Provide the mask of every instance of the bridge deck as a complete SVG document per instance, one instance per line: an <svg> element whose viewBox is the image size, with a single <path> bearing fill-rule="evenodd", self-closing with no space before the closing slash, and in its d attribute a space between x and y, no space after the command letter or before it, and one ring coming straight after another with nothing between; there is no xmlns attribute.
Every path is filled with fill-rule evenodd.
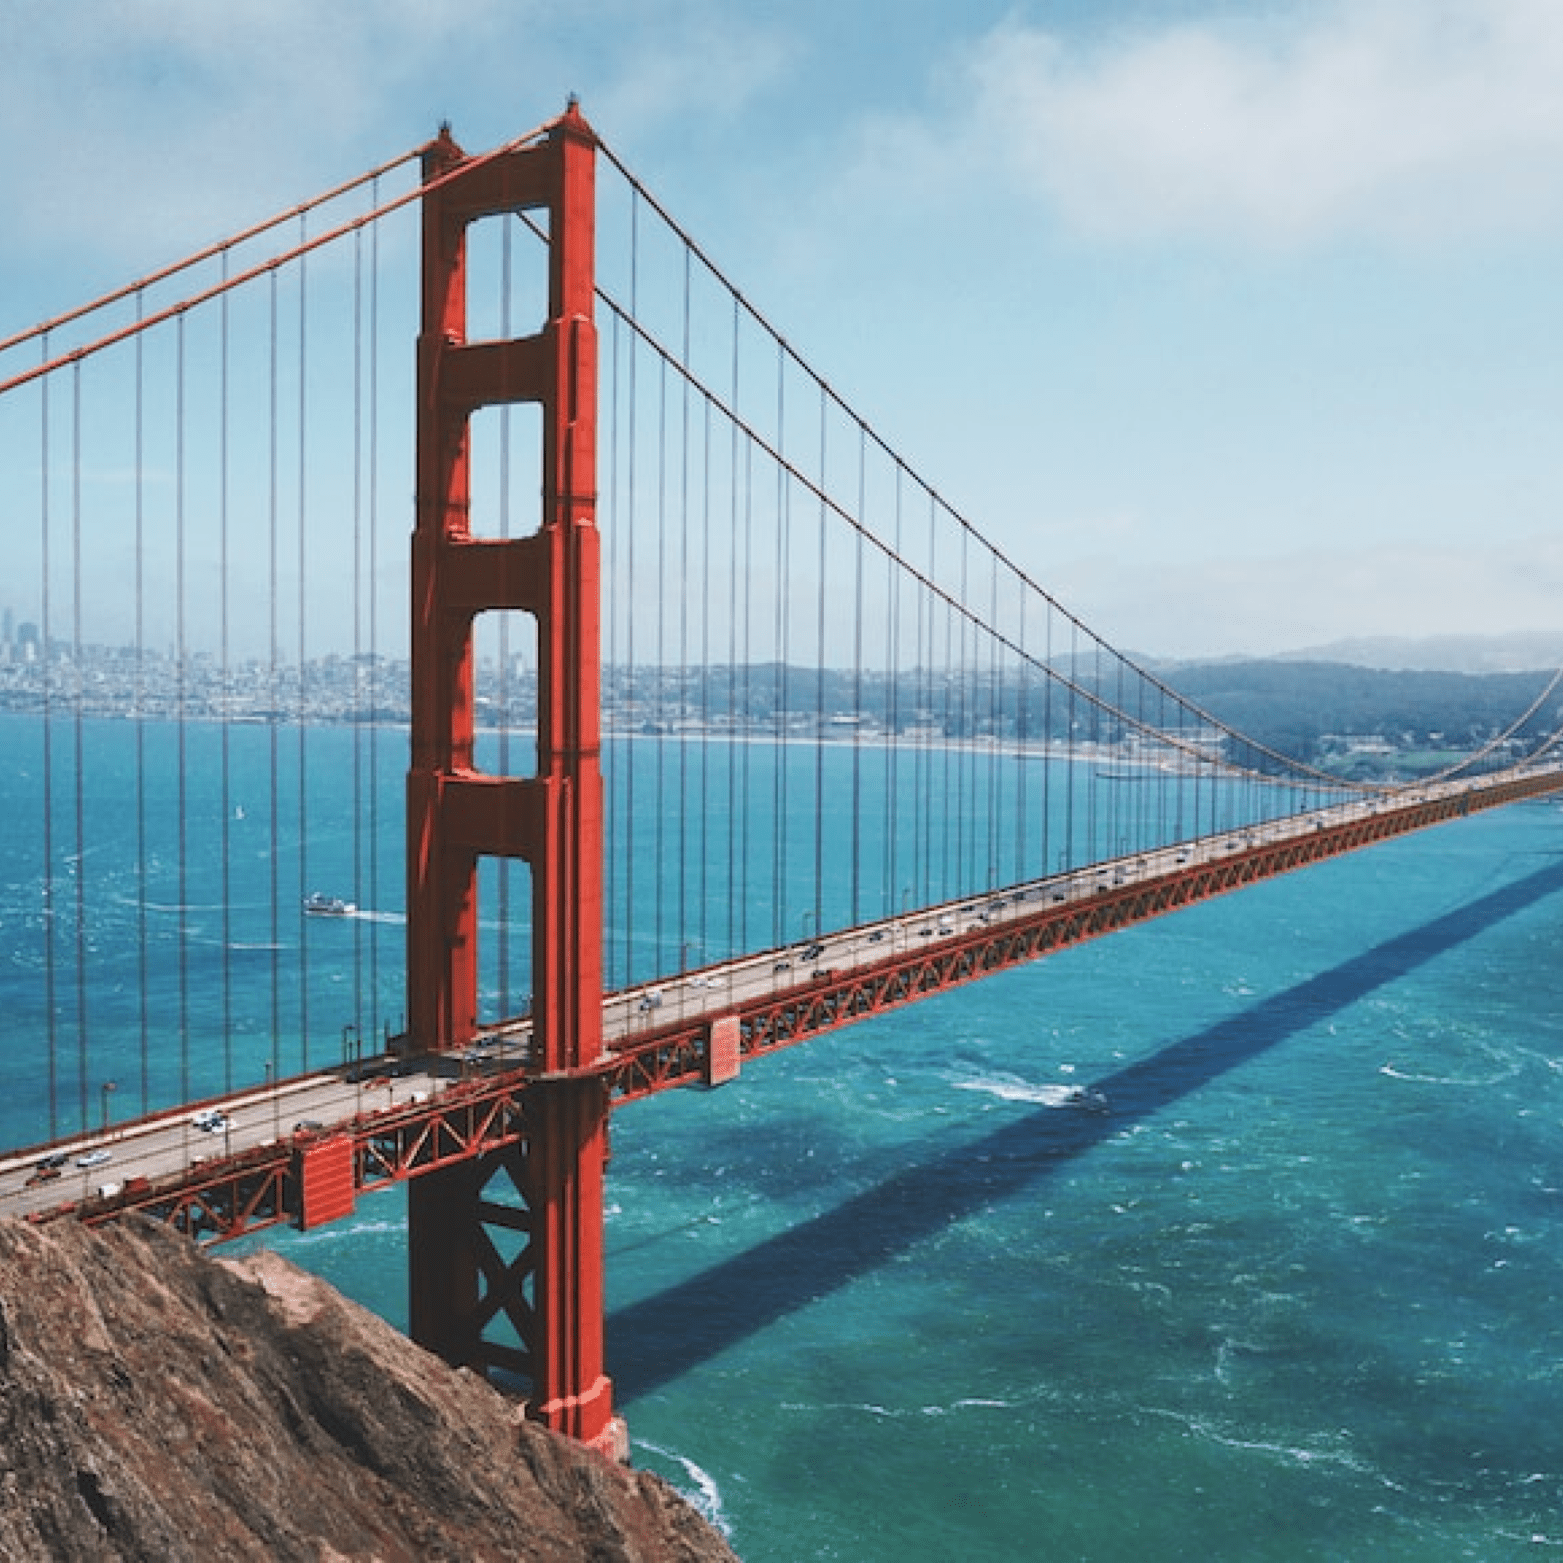
<svg viewBox="0 0 1563 1563"><path fill-rule="evenodd" d="M593 1069L616 1106L679 1085L720 1081L754 1057L1084 941L1262 880L1466 814L1563 790L1563 766L1548 766L1479 783L1435 785L1396 804L1353 803L1077 869L605 996L605 1055ZM548 1083L530 1070L530 1023L521 1020L495 1027L463 1055L382 1056L117 1125L105 1132L0 1157L0 1213L47 1220L70 1214L98 1222L138 1208L204 1240L224 1240L286 1219L312 1225L351 1210L353 1196L509 1144L524 1135L526 1096ZM343 1205L310 1208L311 1155L323 1143L351 1141L353 1184Z"/></svg>

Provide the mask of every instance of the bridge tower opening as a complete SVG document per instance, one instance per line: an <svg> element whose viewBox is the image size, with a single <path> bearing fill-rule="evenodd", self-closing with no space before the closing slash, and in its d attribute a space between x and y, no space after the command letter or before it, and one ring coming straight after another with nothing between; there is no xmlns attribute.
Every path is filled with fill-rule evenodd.
<svg viewBox="0 0 1563 1563"><path fill-rule="evenodd" d="M407 792L409 1041L415 1050L462 1051L478 1029L478 863L482 856L523 859L532 871L533 1075L514 1142L500 1151L415 1178L409 1185L410 1328L414 1338L456 1364L515 1372L531 1382L530 1415L556 1430L611 1451L623 1440L603 1359L603 1186L608 1114L607 1091L592 1068L602 1055L603 799L600 763L600 553L596 523L595 136L573 101L538 142L484 157L468 157L444 129L424 156L422 320L418 346L416 516L412 545L412 743ZM518 779L479 772L474 755L474 622L480 613L509 610L535 615L538 641L536 775ZM475 221L538 212L548 236L548 318L536 334L506 341L467 340L467 234ZM542 494L538 531L513 540L472 533L470 419L480 407L540 404ZM508 1323L516 1341L487 1335Z"/></svg>

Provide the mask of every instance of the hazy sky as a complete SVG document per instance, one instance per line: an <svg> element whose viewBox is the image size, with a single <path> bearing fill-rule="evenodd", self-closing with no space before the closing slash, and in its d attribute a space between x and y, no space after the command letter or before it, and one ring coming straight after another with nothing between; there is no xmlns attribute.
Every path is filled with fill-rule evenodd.
<svg viewBox="0 0 1563 1563"><path fill-rule="evenodd" d="M786 336L934 486L1067 604L1116 643L1156 655L1277 651L1355 635L1563 629L1563 5L1554 0L1052 0L767 0L372 0L8 0L0 74L0 336L423 142L447 118L464 146L479 151L556 115L572 91L601 134Z"/></svg>

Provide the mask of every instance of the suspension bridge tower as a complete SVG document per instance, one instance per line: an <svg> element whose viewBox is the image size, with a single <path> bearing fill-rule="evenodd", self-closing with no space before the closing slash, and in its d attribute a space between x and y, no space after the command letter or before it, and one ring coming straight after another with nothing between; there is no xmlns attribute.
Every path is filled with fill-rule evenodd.
<svg viewBox="0 0 1563 1563"><path fill-rule="evenodd" d="M533 1072L517 1139L505 1149L413 1179L409 1185L410 1328L414 1338L453 1363L515 1372L531 1381L530 1414L551 1428L612 1452L623 1440L603 1357L603 1191L608 1102L595 1065L602 1055L603 800L600 764L600 561L596 514L597 347L594 322L595 136L574 102L538 141L485 157L467 157L444 128L424 159L422 313L417 372L416 517L412 549L412 745L408 789L408 1029L414 1048L456 1052L470 1045L478 1024L478 864L482 856L525 860L532 874ZM522 778L480 773L474 758L474 621L483 611L524 611L536 617L538 642L536 774ZM467 340L467 230L481 219L512 221L522 212L541 212L548 236L548 318L536 334L506 341ZM522 402L541 406L541 513L535 534L513 539L474 535L470 510L470 419L478 408ZM486 1335L507 1319L518 1342Z"/></svg>

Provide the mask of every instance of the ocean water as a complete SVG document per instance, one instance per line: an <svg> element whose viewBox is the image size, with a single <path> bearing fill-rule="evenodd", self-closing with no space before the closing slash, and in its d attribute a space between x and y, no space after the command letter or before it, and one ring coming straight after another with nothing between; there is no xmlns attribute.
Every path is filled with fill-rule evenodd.
<svg viewBox="0 0 1563 1563"><path fill-rule="evenodd" d="M669 1478L724 1529L747 1563L906 1563L959 1557L1106 1560L1508 1559L1563 1552L1563 1172L1563 811L1524 805L1391 844L1193 909L755 1064L734 1085L641 1102L615 1118L609 1217L609 1360L637 1463ZM355 1221L276 1245L398 1323L405 1319L399 1201L366 1199ZM1088 1114L1065 1099L1078 1084L1102 1088L1113 1111Z"/></svg>
<svg viewBox="0 0 1563 1563"><path fill-rule="evenodd" d="M1563 897L1563 810L1522 805L1389 844L1137 928L764 1060L718 1091L680 1091L623 1109L614 1120L609 1189L609 1364L637 1463L665 1475L723 1528L746 1563L909 1563L965 1557L1104 1560L1506 1559L1563 1552ZM151 1038L150 1092L260 1078L274 1017L319 1027L325 1050L342 1018L396 1006L400 848L366 847L337 800L361 738L311 734L305 760L241 733L222 789L215 750L197 768L229 833L227 916L207 824L135 849L123 726L85 789L78 834L68 784L53 824L55 942L39 912L37 820L6 801L0 825L1 990L14 1045L45 957L57 963L60 1113L95 1112L106 1073L131 1097L143 1041L132 994L141 950L183 952L162 998L186 1019ZM404 1202L396 1192L365 1198L353 1220L311 1233L259 1236L401 1326L406 1318ZM18 1144L45 1111L21 1046L0 1061L0 1127ZM372 882L384 897L347 925L299 918L298 891ZM72 890L80 873L91 986L73 978ZM21 791L38 750L13 740L0 770ZM85 994L93 1052L76 1056L74 1004ZM1078 1085L1105 1092L1111 1112L1087 1113L1068 1099ZM400 802L393 742L382 788ZM298 847L288 821L305 813L314 835ZM233 1025L220 1049L207 1042L227 1009ZM304 977L282 962L305 947Z"/></svg>

